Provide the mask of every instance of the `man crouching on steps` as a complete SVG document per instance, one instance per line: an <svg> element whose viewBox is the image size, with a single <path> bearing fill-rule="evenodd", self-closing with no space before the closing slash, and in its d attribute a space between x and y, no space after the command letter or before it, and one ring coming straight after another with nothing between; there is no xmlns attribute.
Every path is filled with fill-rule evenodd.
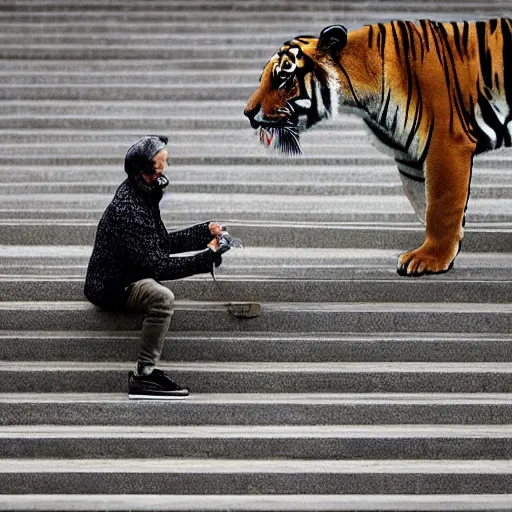
<svg viewBox="0 0 512 512"><path fill-rule="evenodd" d="M167 232L160 215L159 203L169 182L163 174L167 164L168 153L167 146L168 138L160 136L146 136L134 143L127 151L124 167L128 177L118 188L112 201L106 209L98 225L95 243L86 276L84 292L89 301L105 310L118 311L137 310L145 312L141 335L140 353L134 371L129 373L129 399L174 399L188 397L189 391L176 383L161 370L155 368L163 349L164 341L173 313L174 295L168 288L159 283L160 280L172 280L209 272L221 263L221 255L226 249L215 251L206 246L220 226L216 223L203 223L176 232ZM169 254L190 251L200 251L192 255L180 257Z"/></svg>

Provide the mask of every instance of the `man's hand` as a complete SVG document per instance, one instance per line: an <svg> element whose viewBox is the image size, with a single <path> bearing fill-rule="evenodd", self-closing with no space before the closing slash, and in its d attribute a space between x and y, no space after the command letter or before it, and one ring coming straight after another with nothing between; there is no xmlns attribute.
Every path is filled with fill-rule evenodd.
<svg viewBox="0 0 512 512"><path fill-rule="evenodd" d="M216 237L219 237L221 234L225 229L226 228L219 223L217 222L210 222L208 226L209 229L211 234Z"/></svg>
<svg viewBox="0 0 512 512"><path fill-rule="evenodd" d="M217 250L219 245L218 242L218 238L214 237L206 246L214 251L216 251Z"/></svg>
<svg viewBox="0 0 512 512"><path fill-rule="evenodd" d="M225 226L223 226L219 223L215 222L211 222L209 225L210 232L214 235L214 239L209 243L208 242L207 247L221 254L227 251L232 247L243 247L241 242L239 239L231 237L227 231Z"/></svg>
<svg viewBox="0 0 512 512"><path fill-rule="evenodd" d="M208 226L210 232L214 237L206 246L210 248L214 251L217 251L219 244L219 240L225 228L224 226L217 222L210 222Z"/></svg>

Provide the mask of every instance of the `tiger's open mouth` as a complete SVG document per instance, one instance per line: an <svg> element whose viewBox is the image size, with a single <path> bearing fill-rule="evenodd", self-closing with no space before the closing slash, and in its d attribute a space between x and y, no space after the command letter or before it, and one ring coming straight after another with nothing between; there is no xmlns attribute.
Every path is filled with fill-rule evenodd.
<svg viewBox="0 0 512 512"><path fill-rule="evenodd" d="M270 149L275 150L287 156L293 156L304 155L300 143L299 130L297 125L289 121L283 123L260 123L257 129L259 135L260 143Z"/></svg>

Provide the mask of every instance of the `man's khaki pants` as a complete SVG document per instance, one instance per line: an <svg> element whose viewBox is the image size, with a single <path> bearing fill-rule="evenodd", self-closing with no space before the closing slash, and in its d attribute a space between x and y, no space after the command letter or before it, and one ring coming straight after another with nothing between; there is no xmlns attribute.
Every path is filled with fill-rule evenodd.
<svg viewBox="0 0 512 512"><path fill-rule="evenodd" d="M147 278L134 283L128 288L129 292L127 303L127 309L145 312L142 328L140 350L138 360L138 368L142 366L142 375L147 374L151 372L159 360L163 350L165 337L170 325L171 319L173 314L174 294L167 288L151 278Z"/></svg>

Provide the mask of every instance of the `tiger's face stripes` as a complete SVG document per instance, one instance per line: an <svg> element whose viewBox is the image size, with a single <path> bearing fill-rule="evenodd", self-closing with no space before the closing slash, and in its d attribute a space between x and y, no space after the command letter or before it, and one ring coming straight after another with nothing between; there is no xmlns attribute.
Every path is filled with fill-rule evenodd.
<svg viewBox="0 0 512 512"><path fill-rule="evenodd" d="M482 152L512 145L512 19L501 18L485 21L444 23L428 20L379 23L348 32L341 24L325 28L318 37L298 37L284 44L265 66L259 86L249 99L244 113L250 120L252 126L259 129L261 142L289 154L300 153L299 136L301 132L344 109L360 115L376 139L394 157L408 198L426 227L426 240L418 249L400 255L397 271L402 275L414 276L448 271L460 249L474 156Z"/></svg>
<svg viewBox="0 0 512 512"><path fill-rule="evenodd" d="M319 52L316 38L309 36L300 36L285 43L266 65L260 79L260 87L251 97L246 106L245 115L249 118L252 127L260 130L260 139L263 144L276 148L287 154L300 154L299 134L321 121L335 116L338 109L337 78L335 73L331 70L332 64L327 61L325 65L318 61Z"/></svg>

